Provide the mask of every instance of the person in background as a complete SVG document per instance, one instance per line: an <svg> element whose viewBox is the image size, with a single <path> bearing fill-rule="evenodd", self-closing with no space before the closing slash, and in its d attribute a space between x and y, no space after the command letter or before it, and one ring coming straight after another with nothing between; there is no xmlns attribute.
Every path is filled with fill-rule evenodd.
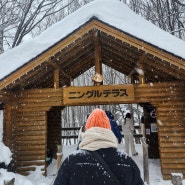
<svg viewBox="0 0 185 185"><path fill-rule="evenodd" d="M124 135L125 145L125 151L129 156L129 151L131 147L131 150L132 156L135 156L139 154L137 153L135 148L134 139L133 135L134 131L133 119L131 118L131 114L129 113L127 113L125 117L124 122L122 124L122 130Z"/></svg>
<svg viewBox="0 0 185 185"><path fill-rule="evenodd" d="M122 136L119 128L115 120L114 121L114 117L110 111L105 111L108 118L109 118L111 126L111 128L113 132L117 138L118 139L118 143L120 144L122 140Z"/></svg>
<svg viewBox="0 0 185 185"><path fill-rule="evenodd" d="M79 149L79 145L82 140L82 135L85 131L85 126L86 122L85 121L82 127L81 127L79 131L78 138L77 151ZM91 113L88 113L86 118L88 119L88 118L90 114Z"/></svg>
<svg viewBox="0 0 185 185"><path fill-rule="evenodd" d="M141 177L139 168L133 160L123 152L118 150L118 143L117 139L111 129L110 121L103 110L98 108L93 110L93 111L88 118L85 127L85 131L82 136L82 140L79 146L79 150L75 151L66 158L62 164L59 170L56 178L53 185L100 185L104 184L109 185L114 185L118 184L123 185L145 185ZM96 153L102 158L112 171L112 173L100 162L98 158L94 154ZM117 180L120 183L116 183Z"/></svg>
<svg viewBox="0 0 185 185"><path fill-rule="evenodd" d="M47 155L46 160L46 164L48 167L51 163L53 158L53 150L51 149L47 149Z"/></svg>
<svg viewBox="0 0 185 185"><path fill-rule="evenodd" d="M144 116L142 116L141 119L141 133L143 136L144 138L145 136L145 129Z"/></svg>

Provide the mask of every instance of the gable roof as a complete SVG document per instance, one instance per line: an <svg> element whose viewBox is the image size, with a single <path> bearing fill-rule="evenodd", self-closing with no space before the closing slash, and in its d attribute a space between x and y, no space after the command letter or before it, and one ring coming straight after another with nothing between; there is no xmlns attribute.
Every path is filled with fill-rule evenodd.
<svg viewBox="0 0 185 185"><path fill-rule="evenodd" d="M134 13L123 3L116 0L95 0L79 9L75 12L49 28L37 37L21 44L18 46L0 55L0 89L7 88L11 89L36 87L34 88L45 87L52 87L48 83L44 85L43 81L52 81L53 75L52 71L58 67L60 68L60 76L63 81L60 85L62 86L67 83L67 79L76 77L94 65L94 57L93 34L97 31L102 52L102 62L107 65L127 75L128 75L135 66L141 56L146 54L148 63L146 63L147 70L145 76L148 72L148 81L180 80L185 79L184 71L185 69L185 42L160 29L154 25ZM41 79L38 85L34 83L37 79ZM160 74L162 70L165 74ZM153 76L150 74L153 70ZM72 66L75 69L71 70Z"/></svg>

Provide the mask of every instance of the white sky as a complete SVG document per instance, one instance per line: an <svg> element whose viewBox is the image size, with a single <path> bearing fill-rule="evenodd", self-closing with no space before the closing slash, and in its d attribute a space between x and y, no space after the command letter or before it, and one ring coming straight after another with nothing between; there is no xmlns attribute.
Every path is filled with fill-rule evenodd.
<svg viewBox="0 0 185 185"><path fill-rule="evenodd" d="M162 30L156 26L136 14L131 10L123 3L117 0L95 0L66 17L62 20L49 28L36 38L28 40L24 42L18 46L0 55L0 80L6 76L14 71L18 68L26 63L30 60L34 58L42 52L50 47L68 35L81 26L94 16L98 19L131 35L154 45L169 52L181 57L185 59L185 42L170 34Z"/></svg>

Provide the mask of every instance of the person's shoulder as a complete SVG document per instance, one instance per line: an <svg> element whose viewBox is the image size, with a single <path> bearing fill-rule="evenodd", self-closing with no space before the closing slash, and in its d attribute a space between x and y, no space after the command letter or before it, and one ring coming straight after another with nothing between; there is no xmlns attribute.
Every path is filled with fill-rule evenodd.
<svg viewBox="0 0 185 185"><path fill-rule="evenodd" d="M116 150L117 156L118 156L122 159L121 160L128 164L135 164L134 160L129 156L127 156L129 155L122 150L118 149Z"/></svg>
<svg viewBox="0 0 185 185"><path fill-rule="evenodd" d="M64 161L71 161L76 159L77 158L84 157L82 156L88 155L87 151L79 149L74 151L65 158Z"/></svg>
<svg viewBox="0 0 185 185"><path fill-rule="evenodd" d="M74 151L69 155L70 157L81 156L87 155L89 153L85 150L84 150L78 149L80 150L76 150Z"/></svg>
<svg viewBox="0 0 185 185"><path fill-rule="evenodd" d="M104 153L105 155L108 154L109 156L113 156L116 157L114 156L121 157L127 157L127 154L123 151L117 148L109 147L111 148L102 148L98 150L100 153Z"/></svg>
<svg viewBox="0 0 185 185"><path fill-rule="evenodd" d="M113 157L115 159L121 163L119 164L127 164L128 166L133 165L133 168L136 164L132 158L125 153L122 149L116 148L108 148L104 149L100 149L101 152L102 150L105 155L108 154L108 155Z"/></svg>
<svg viewBox="0 0 185 185"><path fill-rule="evenodd" d="M127 158L128 157L129 157L124 151L118 148L119 149L115 149L117 150L115 151L118 156Z"/></svg>

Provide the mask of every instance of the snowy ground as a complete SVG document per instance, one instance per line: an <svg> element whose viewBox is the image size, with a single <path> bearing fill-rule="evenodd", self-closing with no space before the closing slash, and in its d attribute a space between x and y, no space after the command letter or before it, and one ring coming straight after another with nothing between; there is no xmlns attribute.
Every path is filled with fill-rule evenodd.
<svg viewBox="0 0 185 185"><path fill-rule="evenodd" d="M53 160L53 161L50 165L47 170L47 177L42 176L39 168L37 168L37 171L31 173L29 176L25 177L18 174L7 172L6 170L2 169L0 169L0 185L3 185L3 181L6 180L13 179L11 178L15 177L15 185L51 185L54 180L56 172L57 172L56 167L56 160ZM162 178L160 167L160 161L155 159L150 159L149 162L149 173L150 185L172 185L171 181L163 181ZM138 156L134 156L133 158L139 167L141 171L142 176L143 178L143 170L142 145L140 144L136 144L136 149L139 154ZM64 158L67 156L76 149L76 145L70 145L68 146L64 146L63 151L64 155L63 159ZM118 146L120 147L119 148L124 150L124 145L122 144ZM185 181L184 179L183 184L185 185Z"/></svg>

